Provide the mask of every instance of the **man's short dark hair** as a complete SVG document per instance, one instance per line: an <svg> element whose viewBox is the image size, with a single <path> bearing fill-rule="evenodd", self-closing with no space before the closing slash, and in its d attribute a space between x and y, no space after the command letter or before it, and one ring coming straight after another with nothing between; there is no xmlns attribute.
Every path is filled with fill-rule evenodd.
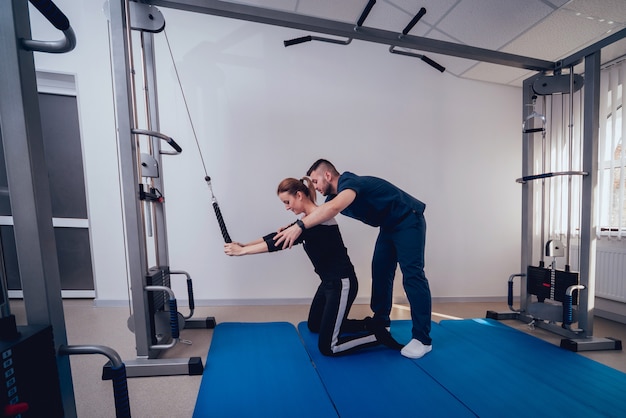
<svg viewBox="0 0 626 418"><path fill-rule="evenodd" d="M334 165L329 161L325 159L318 159L318 160L314 162L307 172L307 176L310 176L313 171L315 171L321 166L332 173L333 175L338 176L339 174Z"/></svg>

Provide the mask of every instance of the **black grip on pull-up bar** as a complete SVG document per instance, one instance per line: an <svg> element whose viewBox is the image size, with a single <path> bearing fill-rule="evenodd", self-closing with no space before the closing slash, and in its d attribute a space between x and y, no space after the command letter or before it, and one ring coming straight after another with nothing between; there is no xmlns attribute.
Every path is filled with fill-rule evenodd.
<svg viewBox="0 0 626 418"><path fill-rule="evenodd" d="M29 0L32 5L37 8L42 15L56 28L62 31L66 31L70 27L70 23L68 19L58 7L50 0Z"/></svg>
<svg viewBox="0 0 626 418"><path fill-rule="evenodd" d="M369 14L372 8L375 4L377 0L370 0L366 6L360 17L357 22L357 27L363 26L362 25Z"/></svg>
<svg viewBox="0 0 626 418"><path fill-rule="evenodd" d="M423 61L430 65L436 69L443 73L445 71L445 67L444 67L431 59L425 56L422 56L421 59Z"/></svg>
<svg viewBox="0 0 626 418"><path fill-rule="evenodd" d="M311 35L307 35L307 36L302 37L284 41L284 45L285 47L298 44L301 43L312 41L312 37Z"/></svg>
<svg viewBox="0 0 626 418"><path fill-rule="evenodd" d="M423 6L409 23L402 32L403 35L407 35L408 33L417 23L424 15L426 12L426 10Z"/></svg>

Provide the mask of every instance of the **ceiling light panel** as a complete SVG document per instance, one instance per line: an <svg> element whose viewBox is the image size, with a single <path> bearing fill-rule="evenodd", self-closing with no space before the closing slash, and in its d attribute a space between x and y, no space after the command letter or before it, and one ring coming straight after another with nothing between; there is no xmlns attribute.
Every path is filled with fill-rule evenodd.
<svg viewBox="0 0 626 418"><path fill-rule="evenodd" d="M626 24L626 1L622 0L573 0L563 8L580 14L584 17L605 22L611 22Z"/></svg>
<svg viewBox="0 0 626 418"><path fill-rule="evenodd" d="M553 11L551 7L538 0L485 0L478 2L474 0L463 0L437 25L438 29L465 44L488 49L497 50Z"/></svg>
<svg viewBox="0 0 626 418"><path fill-rule="evenodd" d="M500 50L502 51L530 57L555 61L566 57L579 50L583 47L589 45L606 36L609 29L606 24L595 20L589 20L577 15L570 10L560 9Z"/></svg>

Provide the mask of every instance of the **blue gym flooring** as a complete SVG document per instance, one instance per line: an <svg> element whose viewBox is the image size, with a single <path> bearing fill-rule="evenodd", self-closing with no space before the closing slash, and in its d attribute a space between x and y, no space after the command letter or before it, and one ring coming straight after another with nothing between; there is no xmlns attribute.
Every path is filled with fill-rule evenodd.
<svg viewBox="0 0 626 418"><path fill-rule="evenodd" d="M194 418L215 417L340 417L344 418L385 417L524 417L534 416L567 417L626 417L626 374L489 319L447 320L432 324L433 351L421 359L413 360L402 357L399 352L379 346L342 357L323 357L317 348L317 335L309 332L304 322L295 327L288 323L222 323L215 328L194 412ZM391 332L400 343L407 343L410 338L411 321L392 321Z"/></svg>

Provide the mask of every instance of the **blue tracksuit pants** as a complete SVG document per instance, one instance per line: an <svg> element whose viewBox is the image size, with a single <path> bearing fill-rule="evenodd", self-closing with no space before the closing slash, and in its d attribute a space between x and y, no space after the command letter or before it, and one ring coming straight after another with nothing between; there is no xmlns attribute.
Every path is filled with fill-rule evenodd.
<svg viewBox="0 0 626 418"><path fill-rule="evenodd" d="M371 306L375 319L389 322L393 295L393 282L397 265L399 265L403 276L403 286L409 302L412 321L412 338L416 339L427 345L431 344L430 332L431 324L431 296L428 281L424 272L424 260L426 229L426 223L423 214L412 213L393 228L381 228L375 246L372 264L372 291Z"/></svg>

